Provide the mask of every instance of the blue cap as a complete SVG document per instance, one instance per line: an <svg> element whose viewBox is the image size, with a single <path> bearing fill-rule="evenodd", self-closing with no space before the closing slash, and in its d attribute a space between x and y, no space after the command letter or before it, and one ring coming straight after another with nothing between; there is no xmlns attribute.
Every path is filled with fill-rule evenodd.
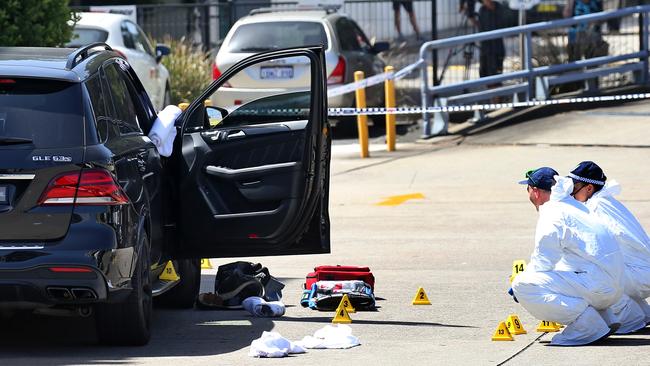
<svg viewBox="0 0 650 366"><path fill-rule="evenodd" d="M604 186L607 178L600 167L595 163L591 161L583 161L577 165L575 169L571 171L568 175L572 179L586 183Z"/></svg>
<svg viewBox="0 0 650 366"><path fill-rule="evenodd" d="M517 182L520 184L530 185L530 186L539 188L545 190L550 191L555 182L554 176L559 174L553 169L549 167L543 167L526 172L525 176L527 179Z"/></svg>

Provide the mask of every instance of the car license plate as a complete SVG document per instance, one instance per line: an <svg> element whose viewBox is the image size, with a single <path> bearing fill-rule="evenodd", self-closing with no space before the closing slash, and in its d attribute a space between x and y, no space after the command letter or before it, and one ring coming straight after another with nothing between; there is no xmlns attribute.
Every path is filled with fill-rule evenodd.
<svg viewBox="0 0 650 366"><path fill-rule="evenodd" d="M5 205L9 203L8 196L8 188L9 187L0 185L0 204L4 204Z"/></svg>
<svg viewBox="0 0 650 366"><path fill-rule="evenodd" d="M289 79L293 78L294 73L292 72L294 71L292 66L282 66L280 67L276 66L272 66L268 67L262 66L260 69L260 75L261 79Z"/></svg>
<svg viewBox="0 0 650 366"><path fill-rule="evenodd" d="M541 13L546 12L557 12L557 6L553 4L539 4L537 7L537 11Z"/></svg>

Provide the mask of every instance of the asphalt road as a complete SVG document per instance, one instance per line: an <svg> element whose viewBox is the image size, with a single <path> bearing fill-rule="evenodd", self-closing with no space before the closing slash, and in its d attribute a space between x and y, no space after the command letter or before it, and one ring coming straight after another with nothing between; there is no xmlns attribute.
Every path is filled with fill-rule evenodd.
<svg viewBox="0 0 650 366"><path fill-rule="evenodd" d="M566 113L465 137L452 136L423 143L399 143L397 153L384 153L382 144L373 144L370 159L359 160L357 147L351 143L334 146L331 189L332 255L250 259L264 264L287 285L284 294L288 314L278 319L255 319L243 311L155 310L153 336L149 346L134 348L96 347L91 319L25 317L6 320L0 327L0 364L5 365L311 365L318 364L349 365L494 365L508 360L507 365L542 365L647 364L650 330L627 336L616 336L599 345L569 348L548 347L550 336L535 332L536 321L505 293L513 259L527 259L532 251L536 212L527 199L526 191L515 183L527 170L544 165L554 166L560 173L566 173L582 160L594 160L602 166L609 177L619 180L623 188L621 198L647 228L650 224L650 180L648 120L650 104L642 102L612 108ZM253 359L246 354L251 341L270 329L296 341L329 323L333 314L300 308L299 301L304 275L319 264L351 264L371 266L377 280L378 311L352 314L352 329L363 345L349 350L318 350L285 359L267 360ZM490 338L499 321L517 313L528 333L511 342L492 342ZM376 205L388 197L419 193L424 197L393 206ZM426 290L432 306L411 306L411 300L420 285ZM210 290L213 270L203 272L203 290ZM212 260L214 266L229 260Z"/></svg>

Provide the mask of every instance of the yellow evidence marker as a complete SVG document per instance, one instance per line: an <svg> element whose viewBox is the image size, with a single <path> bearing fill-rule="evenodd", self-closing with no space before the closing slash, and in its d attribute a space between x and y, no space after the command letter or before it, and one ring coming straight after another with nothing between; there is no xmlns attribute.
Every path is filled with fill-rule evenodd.
<svg viewBox="0 0 650 366"><path fill-rule="evenodd" d="M356 313L356 311L348 297L347 294L344 294L342 298L338 307L338 308L343 307L345 308L348 313Z"/></svg>
<svg viewBox="0 0 650 366"><path fill-rule="evenodd" d="M412 305L431 305L431 303L428 298L423 288L421 287L420 286L412 302Z"/></svg>
<svg viewBox="0 0 650 366"><path fill-rule="evenodd" d="M538 332L557 332L561 329L560 328L556 323L542 320L538 326L536 330Z"/></svg>
<svg viewBox="0 0 650 366"><path fill-rule="evenodd" d="M180 278L175 270L174 266L171 260L169 261L168 261L163 271L159 276L159 279L167 281L176 281L180 280Z"/></svg>
<svg viewBox="0 0 650 366"><path fill-rule="evenodd" d="M209 259L207 258L203 258L205 259L201 259L201 269L213 269L212 265L211 264Z"/></svg>
<svg viewBox="0 0 650 366"><path fill-rule="evenodd" d="M352 323L352 321L347 311L344 307L340 306L336 309L336 314L332 320L332 323L337 324L348 324Z"/></svg>
<svg viewBox="0 0 650 366"><path fill-rule="evenodd" d="M493 336L492 337L492 341L513 341L514 339L510 332L509 331L505 323L506 322L500 322Z"/></svg>
<svg viewBox="0 0 650 366"><path fill-rule="evenodd" d="M507 318L506 323L508 329L510 333L514 335L527 334L527 331L524 329L522 324L517 315L513 314Z"/></svg>
<svg viewBox="0 0 650 366"><path fill-rule="evenodd" d="M515 260L514 262L513 260L512 274L510 277L510 282L512 282L517 275L525 270L526 263L525 260Z"/></svg>

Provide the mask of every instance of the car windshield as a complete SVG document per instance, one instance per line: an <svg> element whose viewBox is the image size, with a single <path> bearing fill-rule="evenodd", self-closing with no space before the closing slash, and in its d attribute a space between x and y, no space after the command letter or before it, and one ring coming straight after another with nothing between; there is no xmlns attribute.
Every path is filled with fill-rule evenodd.
<svg viewBox="0 0 650 366"><path fill-rule="evenodd" d="M73 35L70 42L66 43L66 47L77 47L88 44L98 42L105 42L108 37L108 32L104 30L87 28L82 28L76 27L73 31Z"/></svg>
<svg viewBox="0 0 650 366"><path fill-rule="evenodd" d="M270 22L245 24L237 28L230 41L228 48L229 52L235 53L240 52L259 52L284 48L299 47L310 45L324 45L326 49L328 46L327 37L323 25L318 22L286 22Z"/></svg>
<svg viewBox="0 0 650 366"><path fill-rule="evenodd" d="M83 104L80 84L67 82L46 80L13 78L0 78L0 147L11 144L31 144L35 148L59 148L83 146Z"/></svg>

